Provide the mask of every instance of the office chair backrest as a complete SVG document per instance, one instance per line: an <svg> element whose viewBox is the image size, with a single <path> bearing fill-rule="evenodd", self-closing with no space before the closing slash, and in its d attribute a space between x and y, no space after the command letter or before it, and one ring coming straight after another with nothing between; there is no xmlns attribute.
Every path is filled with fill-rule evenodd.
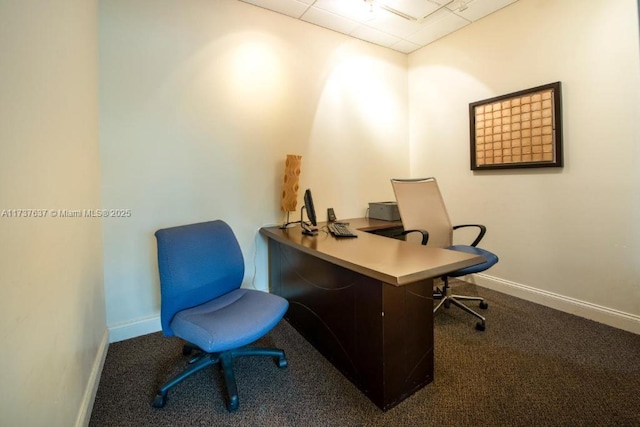
<svg viewBox="0 0 640 427"><path fill-rule="evenodd" d="M409 230L419 229L428 231L429 235L427 246L440 247L447 247L452 245L453 233L453 228L435 178L421 178L419 179L395 179L391 180L404 229Z"/></svg>
<svg viewBox="0 0 640 427"><path fill-rule="evenodd" d="M158 262L161 291L161 321L163 333L167 335L174 335L169 325L175 314L179 311L205 303L240 287L244 276L244 260L240 247L232 230L224 221L213 221L157 230L155 234L158 247Z"/></svg>

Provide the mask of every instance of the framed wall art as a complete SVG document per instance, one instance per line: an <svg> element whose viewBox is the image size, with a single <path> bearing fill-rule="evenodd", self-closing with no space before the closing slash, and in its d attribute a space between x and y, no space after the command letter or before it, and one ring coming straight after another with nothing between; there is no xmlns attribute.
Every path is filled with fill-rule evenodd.
<svg viewBox="0 0 640 427"><path fill-rule="evenodd" d="M521 168L563 167L561 83L557 82L500 96L469 104L470 126L470 153L472 170Z"/></svg>

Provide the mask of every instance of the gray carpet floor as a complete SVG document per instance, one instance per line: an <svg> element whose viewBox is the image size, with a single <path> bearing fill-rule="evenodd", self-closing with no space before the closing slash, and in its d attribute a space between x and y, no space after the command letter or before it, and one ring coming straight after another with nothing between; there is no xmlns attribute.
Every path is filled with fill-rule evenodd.
<svg viewBox="0 0 640 427"><path fill-rule="evenodd" d="M90 426L442 426L640 426L640 336L483 288L457 281L453 283L455 294L482 295L488 303L486 332L477 332L474 318L454 307L435 315L435 380L389 411L382 412L328 362L284 320L257 344L285 349L289 363L288 369L278 369L271 358L254 357L237 359L235 365L241 407L234 413L227 412L221 372L215 366L197 373L170 391L167 405L159 410L150 406L159 385L186 366L181 341L155 333L110 345L90 421Z"/></svg>

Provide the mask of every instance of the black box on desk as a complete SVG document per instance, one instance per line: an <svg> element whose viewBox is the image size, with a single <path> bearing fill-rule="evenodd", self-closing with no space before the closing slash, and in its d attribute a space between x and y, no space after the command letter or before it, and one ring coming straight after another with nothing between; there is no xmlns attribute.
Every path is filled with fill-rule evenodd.
<svg viewBox="0 0 640 427"><path fill-rule="evenodd" d="M369 218L390 221L400 221L400 216L397 204L394 200L393 202L369 202Z"/></svg>

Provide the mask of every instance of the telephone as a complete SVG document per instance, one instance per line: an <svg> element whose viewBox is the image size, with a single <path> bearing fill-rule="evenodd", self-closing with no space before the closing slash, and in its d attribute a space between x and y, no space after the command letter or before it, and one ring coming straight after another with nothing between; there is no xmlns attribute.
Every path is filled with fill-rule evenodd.
<svg viewBox="0 0 640 427"><path fill-rule="evenodd" d="M337 219L333 208L328 208L327 212L328 218L328 222L335 222Z"/></svg>

